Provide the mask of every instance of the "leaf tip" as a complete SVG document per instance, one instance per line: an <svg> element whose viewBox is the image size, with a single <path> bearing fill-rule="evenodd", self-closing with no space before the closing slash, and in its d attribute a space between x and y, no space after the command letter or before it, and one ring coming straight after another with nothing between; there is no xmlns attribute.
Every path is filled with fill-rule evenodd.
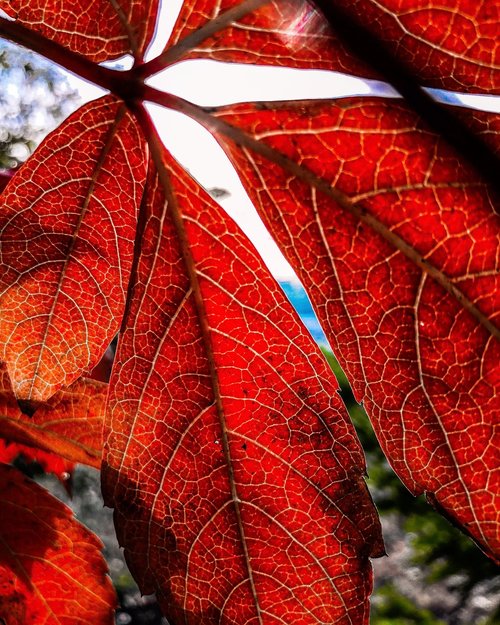
<svg viewBox="0 0 500 625"><path fill-rule="evenodd" d="M31 418L39 406L40 402L32 400L22 399L17 399L17 403L21 412Z"/></svg>

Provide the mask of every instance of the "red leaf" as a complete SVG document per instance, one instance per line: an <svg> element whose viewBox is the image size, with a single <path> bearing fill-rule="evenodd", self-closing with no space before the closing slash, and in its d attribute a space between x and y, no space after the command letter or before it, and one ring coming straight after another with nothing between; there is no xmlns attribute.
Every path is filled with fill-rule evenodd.
<svg viewBox="0 0 500 625"><path fill-rule="evenodd" d="M500 21L500 4L496 2L476 2L472 0L456 0L450 4L429 0L355 0L345 3L337 3L333 0L328 0L332 5L340 4L342 10L363 24L368 25L370 30L384 42L392 53L412 70L416 78L427 86L466 92L500 93L500 41L498 35L498 28Z"/></svg>
<svg viewBox="0 0 500 625"><path fill-rule="evenodd" d="M194 0L183 3L179 16L166 49L170 63L179 58L210 58L227 62L250 63L265 65L278 65L302 68L333 69L365 75L372 73L364 64L355 60L339 46L325 19L311 4L302 0L282 0L273 2L229 0L215 3L210 0ZM237 10L243 14L235 19L232 13ZM207 32L203 39L205 28Z"/></svg>
<svg viewBox="0 0 500 625"><path fill-rule="evenodd" d="M105 402L107 393L107 385L93 380L80 378L67 389L60 390L44 404L40 405L30 417L22 413L14 396L5 370L0 369L0 437L57 454L73 463L81 463L100 468L102 444L102 432ZM39 456L33 459L40 461Z"/></svg>
<svg viewBox="0 0 500 625"><path fill-rule="evenodd" d="M12 170L4 170L0 171L0 191L1 193L11 179L13 174Z"/></svg>
<svg viewBox="0 0 500 625"><path fill-rule="evenodd" d="M9 464L13 462L21 455L28 464L36 463L42 468L45 473L52 473L57 477L71 496L71 479L74 468L74 463L69 461L54 453L47 452L42 449L0 438L0 463L4 463Z"/></svg>
<svg viewBox="0 0 500 625"><path fill-rule="evenodd" d="M0 254L0 357L7 365L13 388L18 398L42 402L63 386L67 386L96 364L117 332L123 312L129 273L132 261L137 209L142 193L146 167L142 139L133 119L123 104L111 95L84 106L51 134L15 176L2 195L0 206L0 231L2 239Z"/></svg>
<svg viewBox="0 0 500 625"><path fill-rule="evenodd" d="M141 0L94 0L90 2L81 0L0 0L0 9L22 24L63 45L73 51L81 54L93 61L98 62L114 59L131 52L140 57L149 43L154 32L159 0L149 0L145 3Z"/></svg>
<svg viewBox="0 0 500 625"><path fill-rule="evenodd" d="M20 446L15 443L11 443L0 438L0 462L8 464L12 463L17 457L21 453Z"/></svg>
<svg viewBox="0 0 500 625"><path fill-rule="evenodd" d="M305 285L336 354L351 381L358 401L363 401L384 450L397 473L414 493L426 492L491 554L500 553L499 496L499 434L495 426L499 408L498 347L498 235L499 221L490 192L474 170L462 163L455 153L426 128L401 102L376 99L355 99L342 101L275 105L246 104L222 110L221 116L233 125L244 128L257 142L252 143L227 126L218 137L229 153L267 225ZM231 135L243 149L230 142Z"/></svg>
<svg viewBox="0 0 500 625"><path fill-rule="evenodd" d="M248 241L229 218L168 155L164 155L163 183L171 185L166 200L159 182L151 180L135 288L110 385L107 441L102 472L105 501L114 508L118 536L142 592L156 592L166 616L174 622L201 624L288 620L300 623L367 623L371 575L368 555L380 555L382 548L378 519L363 479L364 458L347 415L336 391L337 385L324 359Z"/></svg>
<svg viewBox="0 0 500 625"><path fill-rule="evenodd" d="M263 3L250 0L225 0L215 3L208 0L191 0L184 3L168 45L177 49L167 52L170 63L179 58L210 58L224 61L334 70L370 78L378 77L370 67L352 55L338 39L328 23L311 2L300 0L278 0ZM418 80L428 86L462 91L500 93L500 45L498 37L500 10L498 3L479 3L472 0L458 0L451 6L444 6L431 0L415 0L403 2L399 0L356 0L341 3L327 0L323 4L344 12L380 38L397 58L408 66ZM225 20L226 11L241 9L242 17Z"/></svg>
<svg viewBox="0 0 500 625"><path fill-rule="evenodd" d="M73 518L70 510L46 491L11 467L0 465L0 491L2 495L2 512L0 520L0 620L7 625L56 625L79 622L102 625L114 623L113 615L116 599L111 582L106 574L107 568L100 552L102 545L98 538Z"/></svg>

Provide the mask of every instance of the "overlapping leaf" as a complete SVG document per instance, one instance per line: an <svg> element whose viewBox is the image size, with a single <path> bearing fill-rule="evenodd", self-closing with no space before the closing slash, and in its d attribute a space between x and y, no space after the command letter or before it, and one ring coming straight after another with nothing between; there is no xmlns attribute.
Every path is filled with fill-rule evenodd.
<svg viewBox="0 0 500 625"><path fill-rule="evenodd" d="M132 292L111 392L104 485L107 502L115 507L118 531L132 569L144 592L156 591L172 622L199 623L232 622L365 623L371 579L366 557L380 552L379 527L362 479L363 457L338 400L327 368L241 234L166 155L159 184L151 173ZM499 225L491 193L482 180L400 103L368 100L283 106L245 105L221 111L218 123L198 109L196 115L218 134L273 233L300 274L359 399L364 401L392 464L414 493L424 491L492 555L499 551L498 373L496 237ZM146 169L137 130L124 106L109 97L84 109L53 137L8 188L0 224L3 239L0 314L4 358L19 397L40 400L77 378L100 358L120 322L131 261L135 214ZM339 43L312 3L292 1L187 0L159 66L190 57L339 70L366 76L375 75ZM319 1L365 25L426 85L498 93L498 5L460 0L450 9L429 1L358 0L348 3ZM60 10L54 3L14 1L4 8L32 27L35 18L42 33L96 61L133 49L138 60L151 33L157 3L93 3ZM130 81L121 91L135 110ZM491 134L498 120L478 120ZM60 210L70 197L70 210Z"/></svg>
<svg viewBox="0 0 500 625"><path fill-rule="evenodd" d="M472 0L460 0L447 7L432 0L413 0L407 3L396 0L356 0L348 3L335 0L326 0L319 5L345 14L378 37L396 58L410 68L416 79L428 86L474 92L500 93L500 46L498 36L500 9L497 3L479 3ZM186 58L210 58L225 61L335 70L367 77L378 77L368 65L352 55L311 0L277 0L266 2L231 0L215 3L208 0L191 0L184 3L169 45L177 47L175 56L180 53ZM242 13L235 19L225 19L237 10Z"/></svg>
<svg viewBox="0 0 500 625"><path fill-rule="evenodd" d="M23 625L32 624L57 625L64 623L90 623L97 625L111 625L114 621L113 614L116 598L101 551L102 545L98 538L73 518L70 510L46 491L13 468L6 465L0 465L0 491L2 495L2 512L0 516L0 621L8 625Z"/></svg>
<svg viewBox="0 0 500 625"><path fill-rule="evenodd" d="M394 55L409 67L417 80L428 86L467 92L500 93L500 41L498 35L498 26L500 22L500 5L496 2L476 2L472 0L457 0L451 4L428 0L356 0L346 3L335 0L327 0L324 4L338 5L357 21L368 26L369 30L379 37Z"/></svg>
<svg viewBox="0 0 500 625"><path fill-rule="evenodd" d="M382 548L377 517L363 480L364 459L327 364L244 235L168 155L164 155L163 184L167 176L172 184L166 199L156 179L149 183L147 214L133 297L110 386L108 434L103 465L103 490L106 503L114 507L117 532L131 569L143 592L156 592L170 622L199 624L240 622L367 623L367 598L372 584L368 555L380 555Z"/></svg>
<svg viewBox="0 0 500 625"><path fill-rule="evenodd" d="M84 106L52 133L15 176L2 195L0 206L0 233L3 241L0 250L0 358L6 363L17 398L43 401L63 386L69 385L97 363L117 331L123 312L129 273L132 261L137 209L143 189L146 167L143 141L133 119L121 102L110 95Z"/></svg>
<svg viewBox="0 0 500 625"><path fill-rule="evenodd" d="M26 465L36 465L42 469L46 473L50 473L57 477L70 496L72 493L72 475L75 467L74 463L54 453L46 451L40 448L0 438L0 463L4 463L9 464L13 463L21 458Z"/></svg>
<svg viewBox="0 0 500 625"><path fill-rule="evenodd" d="M184 58L210 58L223 61L267 65L279 65L302 68L331 69L371 76L371 70L360 61L355 61L338 43L324 18L313 5L303 0L280 0L271 2L252 0L231 0L217 3L207 0L184 3L167 47L166 57L173 60L180 56Z"/></svg>
<svg viewBox="0 0 500 625"><path fill-rule="evenodd" d="M490 553L500 554L498 479L500 475L498 413L499 406L498 247L499 219L490 190L480 177L400 102L375 99L276 105L246 104L221 110L220 117L232 125L244 129L252 139L248 142L233 129L221 127L219 139L229 153L264 220L306 286L333 349L351 381L358 401L363 401L384 450L398 474L413 492L425 492Z"/></svg>
<svg viewBox="0 0 500 625"><path fill-rule="evenodd" d="M45 403L41 404L31 416L22 414L11 388L7 373L4 369L0 369L0 437L13 441L55 453L74 463L82 463L99 468L102 448L102 432L107 385L99 381L82 378L73 383L69 388L60 390Z"/></svg>
<svg viewBox="0 0 500 625"><path fill-rule="evenodd" d="M72 50L85 56L93 61L98 62L114 59L130 52L140 57L149 43L154 31L159 1L155 0L144 2L140 0L94 0L90 2L83 0L75 0L71 2L62 2L58 0L0 0L0 8L21 23Z"/></svg>

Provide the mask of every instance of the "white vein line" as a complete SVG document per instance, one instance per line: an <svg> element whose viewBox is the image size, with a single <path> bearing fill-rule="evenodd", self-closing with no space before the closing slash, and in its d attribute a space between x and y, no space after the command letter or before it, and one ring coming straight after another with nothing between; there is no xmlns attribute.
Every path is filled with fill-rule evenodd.
<svg viewBox="0 0 500 625"><path fill-rule="evenodd" d="M338 504L330 498L328 494L321 488L292 464L287 461L280 456L269 449L262 444L251 438L237 431L232 430L228 430L228 433L238 437L261 449L278 460L289 469L306 482L316 491L316 493L328 501L341 515L349 520L352 525L354 525L352 522L338 506ZM334 483L330 483L331 486Z"/></svg>
<svg viewBox="0 0 500 625"><path fill-rule="evenodd" d="M151 521L154 515L158 501L158 497L163 494L163 488L166 477L171 465L175 458L177 452L181 446L185 438L189 433L193 426L214 406L214 402L212 402L197 414L195 418L191 420L186 429L181 433L178 441L171 453L170 457L163 470L159 485L153 499L153 502L150 508L148 527L146 552L148 560L148 568L149 566L149 557L151 546L151 531L152 525Z"/></svg>
<svg viewBox="0 0 500 625"><path fill-rule="evenodd" d="M192 291L190 287L179 304L174 314L171 318L168 325L165 329L156 347L155 353L152 357L147 359L150 363L150 367L146 379L143 384L139 397L135 400L138 407L135 411L135 415L131 424L129 434L127 438L127 442L123 451L120 465L117 470L121 475L123 472L123 466L128 454L128 450L130 443L134 438L134 433L137 421L140 416L140 406L147 391L147 386L155 369L156 360L160 353L166 340L169 336L169 332L190 296ZM144 294L146 293L147 289L145 289Z"/></svg>
<svg viewBox="0 0 500 625"><path fill-rule="evenodd" d="M258 576L268 578L283 589L287 590L291 594L293 598L303 609L308 616L312 616L310 608L306 607L299 597L295 594L291 588L287 586L278 579L262 571L256 570L254 575ZM237 589L247 582L249 582L249 578L245 578L235 586L234 586L224 602L220 610L219 620L219 624L222 624L222 620L224 615L224 611L232 596ZM279 619L281 622L286 623L279 615L271 613L262 609L262 613L269 614L272 618ZM325 625L323 621L315 617L313 618L321 625Z"/></svg>
<svg viewBox="0 0 500 625"><path fill-rule="evenodd" d="M333 411L332 407L329 405L320 413L315 410L301 398L298 394L289 384L272 366L265 358L263 355L257 352L247 344L242 341L240 341L234 337L225 334L216 329L212 329L212 332L230 339L235 343L248 349L259 359L264 362L269 369L278 376L288 390L292 392L295 398L300 402L301 406L306 408L316 415L322 424L334 444L344 448L351 456L350 450L336 440L329 426L325 423L323 415L324 412Z"/></svg>
<svg viewBox="0 0 500 625"><path fill-rule="evenodd" d="M285 338L287 344L292 345L298 350L305 359L309 359L309 354L304 351L301 346L295 343L283 329L266 315L258 309L244 303L236 298L234 294L224 288L220 282L218 282L201 270L197 268L197 274L212 284L224 293L242 309L247 310L264 319L265 323L271 325L279 334ZM185 221L190 221L202 230L206 232L213 240L213 234L206 228L197 222L195 218L184 217ZM295 324L298 328L303 329L303 323L297 321L298 315L292 307L292 312ZM234 250L228 247L219 240L218 243L234 256ZM289 299L283 296L287 304ZM280 302L276 302L278 310Z"/></svg>
<svg viewBox="0 0 500 625"><path fill-rule="evenodd" d="M185 589L183 603L183 610L186 614L186 606L188 598L188 589L190 573L189 573L191 557L195 546L199 541L206 530L214 521L216 517L228 507L234 505L234 500L230 498L212 514L212 515L200 529L194 538L186 557ZM215 470L223 469L225 465L222 465Z"/></svg>
<svg viewBox="0 0 500 625"><path fill-rule="evenodd" d="M325 568L323 564L311 550L303 544L281 523L277 519L255 504L247 501L241 503L245 506L253 507L259 513L268 518L271 523L276 525L289 537L292 542L296 544L311 557L313 561L324 574L325 578L330 584L339 598L349 620L350 625L354 625L350 615L343 596L336 586L334 579Z"/></svg>
<svg viewBox="0 0 500 625"><path fill-rule="evenodd" d="M435 44L429 40L418 35L413 31L409 31L402 23L400 15L394 12L392 12L375 0L372 0L377 7L384 13L395 20L403 33L434 50L439 52L456 60L473 64L482 68L489 68L495 70L499 67L492 63L486 63L482 60L477 59L463 55L458 54L448 48L444 47L443 44ZM450 13L454 16L458 14L456 10L442 5L439 9ZM401 12L401 16L419 12L418 9L414 11ZM467 21L475 21L475 17L466 14ZM476 38L476 43L480 39ZM454 78L458 81L458 78Z"/></svg>
<svg viewBox="0 0 500 625"><path fill-rule="evenodd" d="M344 292L337 270L336 263L327 240L326 235L317 205L317 191L315 187L311 187L311 203L315 219L329 262L339 290L341 304L355 338L356 346L358 354L358 360L363 379L363 383L366 389L367 396L370 388L368 383L363 361L361 354L360 338L344 301ZM333 328L331 330L333 334Z"/></svg>
<svg viewBox="0 0 500 625"><path fill-rule="evenodd" d="M446 445L453 460L458 479L462 487L465 494L477 528L485 544L489 542L484 534L482 526L477 517L474 505L471 500L471 496L468 488L464 481L461 473L460 466L455 457L455 453L449 441L447 432L443 425L439 414L434 405L425 385L421 363L420 344L420 334L418 318L418 313L420 301L427 278L427 274L423 273L415 301L415 318L414 329L415 333L416 355L417 355L416 362L419 377L420 385L430 408L439 427ZM402 446L405 450L406 445Z"/></svg>

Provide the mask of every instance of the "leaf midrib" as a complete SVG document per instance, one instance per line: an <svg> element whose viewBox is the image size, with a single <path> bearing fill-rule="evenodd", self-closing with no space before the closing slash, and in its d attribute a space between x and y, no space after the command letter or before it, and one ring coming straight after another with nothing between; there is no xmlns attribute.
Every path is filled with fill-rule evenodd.
<svg viewBox="0 0 500 625"><path fill-rule="evenodd" d="M35 387L41 362L50 328L53 326L52 321L62 290L62 285L65 280L68 268L73 259L73 252L78 238L78 234L83 223L95 188L106 158L110 150L118 128L126 112L125 105L121 104L116 113L116 116L107 132L106 140L101 150L101 153L95 164L91 177L87 193L84 199L78 219L74 227L72 237L66 253L63 265L60 272L60 277L58 281L51 308L47 316L47 321L37 360L34 366L34 371L29 390L29 395L28 399L32 399L32 394Z"/></svg>
<svg viewBox="0 0 500 625"><path fill-rule="evenodd" d="M184 218L170 182L170 175L163 160L163 148L157 132L155 130L147 134L152 156L158 172L158 176L163 188L167 204L177 235L191 287L200 326L208 364L215 405L218 417L221 434L222 447L225 459L230 487L231 500L235 514L250 585L259 623L263 625L259 600L257 593L240 507L241 499L238 493L229 443L228 431L214 352L210 327L199 280L196 264L192 253L184 223ZM144 109L137 109L139 120L144 120Z"/></svg>
<svg viewBox="0 0 500 625"><path fill-rule="evenodd" d="M373 215L360 202L354 202L344 193L330 186L326 180L318 176L306 167L297 163L274 148L252 137L245 132L193 105L197 119L206 127L216 132L220 132L238 146L243 146L257 153L272 162L278 165L312 187L317 189L330 197L345 210L356 217L384 239L394 248L401 252L425 273L427 274L459 302L491 335L500 340L500 329L472 302L465 295L451 280L448 276L433 265L414 248L401 237L392 231Z"/></svg>

